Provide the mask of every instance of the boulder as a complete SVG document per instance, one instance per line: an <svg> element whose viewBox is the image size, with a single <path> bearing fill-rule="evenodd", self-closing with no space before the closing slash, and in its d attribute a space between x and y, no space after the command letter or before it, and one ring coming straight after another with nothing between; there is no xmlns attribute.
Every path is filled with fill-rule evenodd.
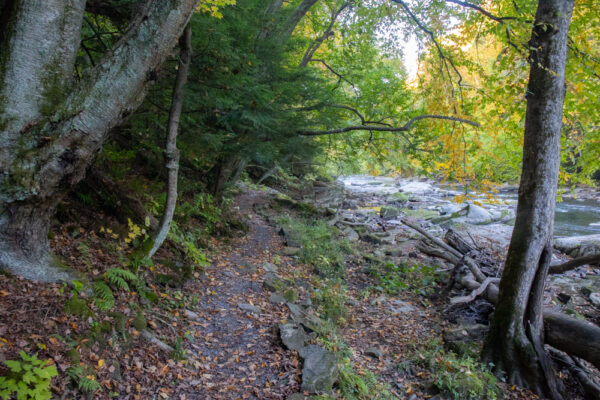
<svg viewBox="0 0 600 400"><path fill-rule="evenodd" d="M350 241L355 241L359 240L359 234L353 229L349 227L345 227L342 231L343 235Z"/></svg>
<svg viewBox="0 0 600 400"><path fill-rule="evenodd" d="M600 308L600 293L596 292L592 293L589 296L590 301L596 306L599 306Z"/></svg>
<svg viewBox="0 0 600 400"><path fill-rule="evenodd" d="M578 236L558 238L554 239L554 246L556 249L573 257L581 257L600 253L600 233L595 235Z"/></svg>
<svg viewBox="0 0 600 400"><path fill-rule="evenodd" d="M336 355L316 345L309 345L300 350L300 356L304 359L302 371L302 382L301 389L312 394L321 393L330 391L337 380L338 374Z"/></svg>
<svg viewBox="0 0 600 400"><path fill-rule="evenodd" d="M482 207L478 206L474 204L469 204L468 209L467 218L469 223L476 224L486 224L492 222L492 216L487 210Z"/></svg>
<svg viewBox="0 0 600 400"><path fill-rule="evenodd" d="M293 351L299 351L303 348L305 343L308 339L306 333L303 328L299 324L293 323L287 323L285 324L279 324L279 331L280 337L282 341L286 348Z"/></svg>

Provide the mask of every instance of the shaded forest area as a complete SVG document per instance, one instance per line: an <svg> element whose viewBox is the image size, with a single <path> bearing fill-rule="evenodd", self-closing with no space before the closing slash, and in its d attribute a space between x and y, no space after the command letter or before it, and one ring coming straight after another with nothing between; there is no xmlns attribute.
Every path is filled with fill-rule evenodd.
<svg viewBox="0 0 600 400"><path fill-rule="evenodd" d="M56 398L291 399L600 398L599 238L591 236L562 247L554 238L556 200L582 192L597 200L600 177L600 16L593 0L487 1L206 0L53 0L49 1L9 0L0 3L0 399L41 399ZM394 177L393 191L370 192L380 181L349 186L340 178L353 174ZM495 215L491 207L509 185L519 185L517 208ZM443 207L430 195L442 184L458 188ZM485 233L482 224L503 223L501 231Z"/></svg>

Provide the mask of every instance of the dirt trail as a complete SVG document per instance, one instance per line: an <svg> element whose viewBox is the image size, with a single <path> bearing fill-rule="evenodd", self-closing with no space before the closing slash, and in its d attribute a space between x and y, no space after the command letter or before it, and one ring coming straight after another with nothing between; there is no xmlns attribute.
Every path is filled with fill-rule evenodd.
<svg viewBox="0 0 600 400"><path fill-rule="evenodd" d="M194 340L189 343L188 350L198 371L197 378L191 381L181 382L185 385L180 392L188 399L235 399L239 398L280 399L297 390L298 363L278 344L272 327L286 317L281 306L269 304L267 291L262 288L262 277L265 273L261 266L270 259L282 246L282 242L274 227L270 226L253 212L253 205L267 201L264 193L248 191L236 199L241 214L248 217L249 231L243 238L235 239L228 249L214 259L212 265L207 268L205 277L188 289L194 292L198 299L197 318L193 317L191 323L195 326ZM239 308L240 303L260 307L260 313L247 312Z"/></svg>

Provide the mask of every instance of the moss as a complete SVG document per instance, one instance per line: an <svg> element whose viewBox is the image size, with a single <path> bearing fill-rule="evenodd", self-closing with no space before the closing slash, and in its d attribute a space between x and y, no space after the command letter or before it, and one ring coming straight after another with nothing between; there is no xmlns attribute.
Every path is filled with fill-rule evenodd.
<svg viewBox="0 0 600 400"><path fill-rule="evenodd" d="M146 319L142 313L141 312L136 315L136 316L133 321L132 325L139 331L144 330L147 328L147 323Z"/></svg>
<svg viewBox="0 0 600 400"><path fill-rule="evenodd" d="M283 295L285 299L289 302L293 303L297 301L299 296L298 292L297 290L292 288L285 291L284 295Z"/></svg>
<svg viewBox="0 0 600 400"><path fill-rule="evenodd" d="M412 210L407 208L403 208L401 211L405 213L407 217L425 219L430 219L435 217L439 215L440 214L436 211L423 209L418 209Z"/></svg>
<svg viewBox="0 0 600 400"><path fill-rule="evenodd" d="M78 298L78 294L74 293L72 298L67 301L64 306L64 311L68 314L73 315L84 318L88 317L93 316L93 312L91 310L87 305L86 301Z"/></svg>

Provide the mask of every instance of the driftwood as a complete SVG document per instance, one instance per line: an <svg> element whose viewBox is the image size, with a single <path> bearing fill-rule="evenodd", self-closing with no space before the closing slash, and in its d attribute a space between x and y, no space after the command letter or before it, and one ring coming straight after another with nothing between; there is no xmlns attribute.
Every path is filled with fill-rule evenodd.
<svg viewBox="0 0 600 400"><path fill-rule="evenodd" d="M468 267L479 282L483 282L486 277L476 264L474 260L467 256L465 256L457 250L444 242L438 238L434 237L416 223L415 222L405 218L401 219L401 221L404 224L410 227L420 233L434 243L445 250L449 252L456 257L463 260L464 264Z"/></svg>
<svg viewBox="0 0 600 400"><path fill-rule="evenodd" d="M600 369L600 327L587 321L575 318L550 310L544 310L543 314L545 338L545 343L572 356L580 358L589 362ZM416 223L403 218L403 223L417 231L446 252L436 252L442 255L441 258L448 259L453 257L459 260L458 265L462 262L468 267L469 272L457 278L457 282L466 288L476 293L473 299L479 296L494 304L498 302L499 288L495 280L484 275L474 261L446 243L430 234ZM432 250L427 246L428 250Z"/></svg>
<svg viewBox="0 0 600 400"><path fill-rule="evenodd" d="M573 269L580 266L590 264L596 264L600 263L600 254L594 254L596 255L591 255L577 258L558 265L551 265L549 271L550 274L559 274Z"/></svg>
<svg viewBox="0 0 600 400"><path fill-rule="evenodd" d="M454 305L459 304L468 303L474 300L479 296L486 291L490 284L495 283L497 284L500 280L499 278L488 277L475 289L467 296L454 297L450 299L450 303Z"/></svg>
<svg viewBox="0 0 600 400"><path fill-rule="evenodd" d="M463 254L468 254L477 250L472 246L472 245L468 243L458 234L454 230L450 229L446 233L444 237L447 242L453 247Z"/></svg>

